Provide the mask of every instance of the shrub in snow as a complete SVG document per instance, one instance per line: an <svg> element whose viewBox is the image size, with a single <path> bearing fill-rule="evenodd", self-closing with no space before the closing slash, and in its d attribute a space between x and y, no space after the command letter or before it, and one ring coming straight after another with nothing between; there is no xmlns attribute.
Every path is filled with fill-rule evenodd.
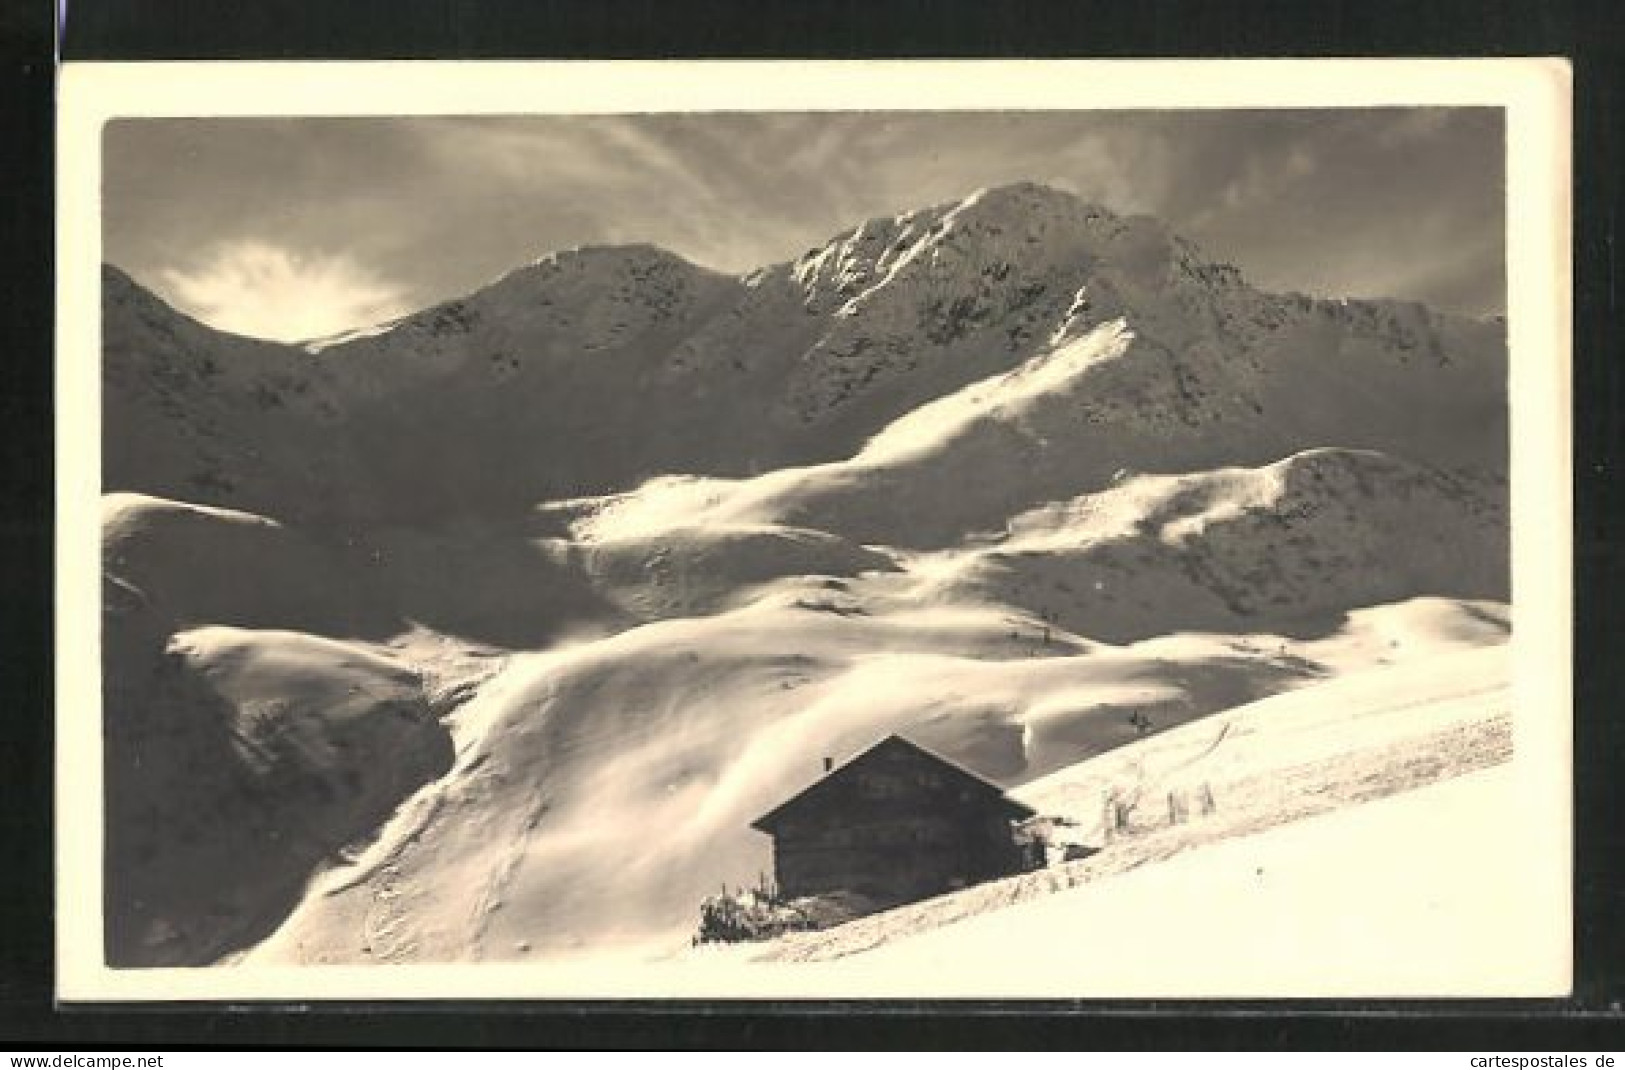
<svg viewBox="0 0 1625 1070"><path fill-rule="evenodd" d="M781 899L774 890L764 888L710 896L701 903L699 928L693 940L695 944L768 940L790 932L817 930L832 927L874 911L881 905L855 893L838 892L789 900Z"/></svg>

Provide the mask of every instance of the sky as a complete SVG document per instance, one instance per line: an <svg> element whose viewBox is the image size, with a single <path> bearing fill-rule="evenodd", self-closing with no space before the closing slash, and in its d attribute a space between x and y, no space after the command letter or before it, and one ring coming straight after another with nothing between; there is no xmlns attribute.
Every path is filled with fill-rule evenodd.
<svg viewBox="0 0 1625 1070"><path fill-rule="evenodd" d="M219 328L259 337L300 341L365 326L468 293L550 251L589 244L651 242L706 266L736 272L789 259L868 218L961 198L979 188L1020 180L1043 182L1125 214L1151 212L1262 288L1332 296L1401 298L1471 315L1500 314L1505 304L1503 123L1499 110L1410 108L1303 111L752 113L511 117L136 119L109 122L103 136L103 256L183 311Z"/></svg>

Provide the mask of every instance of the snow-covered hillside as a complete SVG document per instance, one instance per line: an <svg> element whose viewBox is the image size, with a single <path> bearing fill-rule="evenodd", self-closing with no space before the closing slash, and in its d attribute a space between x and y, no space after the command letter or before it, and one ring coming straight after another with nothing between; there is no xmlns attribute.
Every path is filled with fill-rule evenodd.
<svg viewBox="0 0 1625 1070"><path fill-rule="evenodd" d="M730 278L648 246L580 249L546 255L465 298L349 335L291 347L223 335L176 313L112 268L105 276L103 553L111 949L120 964L525 961L682 945L704 895L755 881L770 861L750 820L884 735L898 730L1053 809L1097 817L1101 784L1224 792L1205 826L1215 841L1505 760L1508 741L1479 699L1501 693L1509 621L1504 329L1395 302L1340 302L1262 293L1161 225L1024 183L862 224L793 261ZM1148 865L1197 825L1098 856ZM1176 785L1151 768L1195 748L1202 782ZM1345 761L1376 779L1299 776Z"/></svg>
<svg viewBox="0 0 1625 1070"><path fill-rule="evenodd" d="M1196 721L1204 745L1217 730L1208 716L1285 689L1303 697L1296 708L1336 711L1320 721L1328 754L1339 755L1338 726L1357 711L1392 716L1386 707L1356 706L1328 682L1366 669L1388 673L1373 684L1388 703L1407 680L1479 695L1501 687L1504 628L1493 608L1451 603L1405 605L1364 612L1342 630L1316 641L1189 635L1123 648L1041 644L1031 620L1013 637L1004 616L990 612L901 613L854 619L774 600L724 616L645 627L608 640L516 660L456 716L459 759L451 774L416 797L384 831L369 855L328 875L256 960L320 962L507 960L630 943L669 944L687 939L699 899L722 885L751 885L769 864L766 841L748 822L818 777L823 754L843 760L897 729L1009 784L1063 769L1139 738L1128 715L1139 710L1160 730ZM1261 765L1259 740L1232 745L1212 767L1239 750ZM1098 784L1087 792L1086 818L1098 817ZM442 895L446 881L478 894ZM1241 780L1213 776L1225 793ZM1405 644L1379 638L1404 632Z"/></svg>
<svg viewBox="0 0 1625 1070"><path fill-rule="evenodd" d="M1363 630L1432 642L1429 659L1348 671L1339 681L1242 706L1031 782L1014 794L1042 813L1072 820L1069 839L1098 849L1087 858L889 911L820 933L800 934L741 951L688 953L676 960L700 975L713 963L764 985L794 983L776 965L826 963L858 991L867 991L860 973L886 992L900 978L950 977L952 987L994 997L1052 993L1058 978L1079 995L1438 995L1469 989L1485 995L1516 991L1533 963L1559 977L1563 963L1543 953L1546 933L1523 923L1523 891L1491 876L1505 830L1521 827L1519 786L1510 766L1511 728L1505 649L1436 646L1458 628L1436 603L1363 614ZM1127 806L1127 825L1107 832L1103 819L1108 798ZM833 978L814 973L795 979L820 987Z"/></svg>

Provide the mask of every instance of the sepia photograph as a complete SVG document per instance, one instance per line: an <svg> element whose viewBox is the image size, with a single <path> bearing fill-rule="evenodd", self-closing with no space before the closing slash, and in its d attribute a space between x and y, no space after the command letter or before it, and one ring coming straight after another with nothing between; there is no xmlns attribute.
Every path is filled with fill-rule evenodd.
<svg viewBox="0 0 1625 1070"><path fill-rule="evenodd" d="M64 999L1541 996L1569 991L1567 70L1542 61L1209 63L331 64L149 65L65 70L59 383L58 935Z"/></svg>

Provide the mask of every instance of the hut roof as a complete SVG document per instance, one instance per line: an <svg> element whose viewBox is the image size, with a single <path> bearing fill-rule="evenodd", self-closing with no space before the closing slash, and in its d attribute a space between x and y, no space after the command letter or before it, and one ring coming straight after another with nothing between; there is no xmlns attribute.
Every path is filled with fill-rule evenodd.
<svg viewBox="0 0 1625 1070"><path fill-rule="evenodd" d="M940 768L961 786L968 788L990 805L1004 809L1012 820L1022 820L1035 816L1037 811L1005 796L1000 786L963 766L900 735L893 734L823 776L803 790L752 822L751 827L769 834L789 815L848 785L855 772L884 752L903 749L912 757Z"/></svg>

